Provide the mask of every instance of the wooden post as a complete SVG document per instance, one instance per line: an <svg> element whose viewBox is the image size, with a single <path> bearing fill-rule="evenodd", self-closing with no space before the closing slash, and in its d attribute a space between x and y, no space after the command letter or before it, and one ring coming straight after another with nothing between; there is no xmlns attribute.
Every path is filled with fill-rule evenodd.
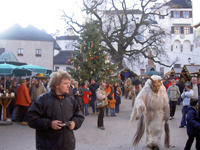
<svg viewBox="0 0 200 150"><path fill-rule="evenodd" d="M3 108L3 120L6 121L7 115L7 110L4 106Z"/></svg>

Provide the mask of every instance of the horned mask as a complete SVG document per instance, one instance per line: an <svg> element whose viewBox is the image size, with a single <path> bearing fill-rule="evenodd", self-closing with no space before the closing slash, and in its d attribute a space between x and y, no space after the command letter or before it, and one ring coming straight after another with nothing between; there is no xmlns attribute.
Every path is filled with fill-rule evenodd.
<svg viewBox="0 0 200 150"><path fill-rule="evenodd" d="M149 78L152 82L150 86L152 90L154 93L158 93L159 90L162 84L161 80L153 80L151 77Z"/></svg>

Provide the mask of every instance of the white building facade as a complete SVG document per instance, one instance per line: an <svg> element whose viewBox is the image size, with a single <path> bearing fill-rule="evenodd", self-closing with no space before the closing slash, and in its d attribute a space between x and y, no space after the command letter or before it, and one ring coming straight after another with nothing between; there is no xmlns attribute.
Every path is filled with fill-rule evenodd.
<svg viewBox="0 0 200 150"><path fill-rule="evenodd" d="M156 18L157 21L160 26L166 29L166 31L170 33L170 37L166 39L166 43L165 46L169 61L168 64L172 64L174 61L177 67L178 66L183 67L183 65L188 64L200 64L200 54L195 50L194 45L194 41L193 22L193 18L191 1L189 0L183 0L182 3L176 3L176 0L172 0L170 4L163 9L162 10L161 14L164 13L164 14L168 13L169 15L168 16ZM162 66L157 64L156 63L156 68L159 72L159 70ZM164 67L164 71L166 72L170 70L171 68Z"/></svg>
<svg viewBox="0 0 200 150"><path fill-rule="evenodd" d="M192 1L193 3L193 26L195 27L194 34L195 32L194 41L194 48L196 53L199 54L200 52L200 14L199 16L200 8L200 0L194 0Z"/></svg>
<svg viewBox="0 0 200 150"><path fill-rule="evenodd" d="M169 14L166 16L153 16L157 24L161 26L165 30L168 35L165 40L165 44L163 46L167 56L162 57L160 62L169 65L175 64L181 67L186 64L200 64L200 55L194 47L194 43L193 22L192 5L191 0L172 0L160 10L160 14ZM172 69L170 67L166 67L162 65L154 63L148 60L143 57L139 57L138 61L134 60L131 62L126 61L126 65L133 71L138 74L142 74L140 73L143 72L149 71L150 68L153 67L155 71L165 73ZM114 12L110 14L101 15L103 21L109 19L106 17L114 18L118 16ZM133 13L136 20L140 20L141 13L138 10L138 13ZM105 31L111 24L112 27L113 22L111 21L110 23L107 21L108 24L103 26ZM144 39L148 37L148 32L143 33ZM136 48L137 46L141 47L141 45L131 45ZM111 43L115 47L117 46L115 42ZM135 31L132 29L126 29L129 30ZM91 19L91 16L87 16ZM127 48L131 49L131 46ZM104 11L105 12L111 12L109 11ZM114 24L117 25L117 23ZM142 37L137 38L143 38Z"/></svg>
<svg viewBox="0 0 200 150"><path fill-rule="evenodd" d="M21 62L33 65L38 65L46 68L52 70L53 68L53 60L54 48L59 49L58 44L56 47L56 43L52 36L43 31L40 30L32 26L29 26L25 28L20 27L19 25L15 25L4 32L0 34L0 49L4 51L11 52L15 55L17 59Z"/></svg>

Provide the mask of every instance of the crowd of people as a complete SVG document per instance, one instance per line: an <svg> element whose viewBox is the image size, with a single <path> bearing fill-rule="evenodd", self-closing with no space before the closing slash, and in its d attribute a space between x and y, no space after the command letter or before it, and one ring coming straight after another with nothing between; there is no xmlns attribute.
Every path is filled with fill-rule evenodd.
<svg viewBox="0 0 200 150"><path fill-rule="evenodd" d="M48 86L48 78L39 78L35 77L30 80L29 78L25 79L18 79L14 78L9 77L5 78L7 79L1 78L0 83L0 93L14 93L15 97L16 98L12 101L7 110L7 120L11 120L16 122L20 122L21 124L26 125L27 123L27 114L26 116L27 111L31 104L32 103L41 95L50 91L49 87ZM87 116L90 114L96 114L98 113L100 108L97 108L97 90L100 86L101 83L97 83L93 78L90 83L88 80L87 80L80 84L76 81L72 79L70 83L70 94L74 96L75 100L78 102L80 109L85 116ZM122 93L121 87L118 82L115 82L112 86L109 81L105 82L106 85L104 89L107 96L108 104L105 109L106 111L106 116L110 116L115 117L117 112L118 113L119 113ZM0 114L1 112L2 113L2 109L0 105ZM90 106L91 108L91 113L89 110ZM0 117L2 116L2 114L1 113Z"/></svg>
<svg viewBox="0 0 200 150"><path fill-rule="evenodd" d="M8 97L12 92L15 98L12 100L7 109L7 119L8 121L12 120L20 123L26 125L27 123L27 111L32 102L34 102L37 98L39 96L42 94L47 92L48 90L47 84L48 80L46 78L42 79L38 78L26 79L18 79L9 77L5 78L7 79L1 78L0 83L0 91L1 95L7 95ZM1 110L2 108L0 107L0 115L2 111Z"/></svg>
<svg viewBox="0 0 200 150"><path fill-rule="evenodd" d="M200 148L200 78L194 77L192 77L191 81L187 81L183 78L179 79L166 80L163 82L166 88L169 100L170 108L170 120L174 119L175 112L177 103L179 106L182 102L182 117L179 128L182 128L187 127L187 129L188 139L184 150L190 150L191 147L195 137L196 139L196 149L199 150Z"/></svg>
<svg viewBox="0 0 200 150"><path fill-rule="evenodd" d="M90 82L86 79L82 84L70 78L69 91L68 95L72 96L83 115L86 116L93 114L98 114L97 125L98 128L103 130L105 129L103 120L104 118L104 114L107 116L116 117L120 110L121 99L122 95L129 99L133 99L132 108L134 105L134 101L137 95L143 87L144 83L144 78L140 79L138 77L134 78L129 78L124 81L118 79L113 85L108 81L102 81L101 83L97 83L93 78ZM166 89L169 100L170 112L170 116L169 120L175 119L176 105L182 105L182 117L179 128L187 127L188 139L187 144L186 142L185 150L189 150L193 142L194 138L196 138L196 146L199 150L200 142L200 101L200 78L194 77L189 81L185 81L184 78L180 79L179 78L163 79L162 82ZM27 125L29 120L27 113L30 105L35 103L36 99L40 99L42 95L52 92L52 88L56 88L56 86L48 87L49 79L45 78L41 78L23 79L17 80L14 78L6 77L6 83L4 77L0 81L0 93L15 93L15 100L12 101L7 110L8 121L10 119L13 121L19 122L24 125ZM55 124L59 124L59 122L55 120ZM60 94L61 98L62 99L64 95ZM0 106L0 108L0 114L2 111ZM91 106L91 111L88 110ZM34 123L32 127L35 127Z"/></svg>

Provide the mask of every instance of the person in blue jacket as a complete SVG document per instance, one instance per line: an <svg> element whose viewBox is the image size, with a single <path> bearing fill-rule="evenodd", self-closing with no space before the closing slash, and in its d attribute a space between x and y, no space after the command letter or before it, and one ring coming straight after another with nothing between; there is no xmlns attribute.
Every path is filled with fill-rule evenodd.
<svg viewBox="0 0 200 150"><path fill-rule="evenodd" d="M187 129L188 139L185 146L184 150L190 150L193 142L195 137L196 139L196 150L200 150L200 118L198 118L197 107L198 109L198 100L191 99L190 102L190 107L188 108L187 121Z"/></svg>

